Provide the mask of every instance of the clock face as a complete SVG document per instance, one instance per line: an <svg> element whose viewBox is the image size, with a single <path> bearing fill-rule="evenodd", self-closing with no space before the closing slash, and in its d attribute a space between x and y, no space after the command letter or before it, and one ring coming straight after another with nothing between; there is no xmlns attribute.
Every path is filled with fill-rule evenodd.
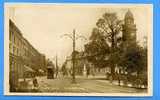
<svg viewBox="0 0 160 100"><path fill-rule="evenodd" d="M131 19L127 19L127 24L133 24L133 21Z"/></svg>
<svg viewBox="0 0 160 100"><path fill-rule="evenodd" d="M128 20L128 24L131 24L131 20L129 18Z"/></svg>

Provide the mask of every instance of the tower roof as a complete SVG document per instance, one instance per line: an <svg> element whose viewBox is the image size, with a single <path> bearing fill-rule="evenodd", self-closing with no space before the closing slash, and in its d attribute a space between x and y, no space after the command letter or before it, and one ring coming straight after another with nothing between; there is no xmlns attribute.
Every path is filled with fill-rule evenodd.
<svg viewBox="0 0 160 100"><path fill-rule="evenodd" d="M127 18L133 19L133 15L131 11L129 10L128 10L125 15L125 19L129 19Z"/></svg>

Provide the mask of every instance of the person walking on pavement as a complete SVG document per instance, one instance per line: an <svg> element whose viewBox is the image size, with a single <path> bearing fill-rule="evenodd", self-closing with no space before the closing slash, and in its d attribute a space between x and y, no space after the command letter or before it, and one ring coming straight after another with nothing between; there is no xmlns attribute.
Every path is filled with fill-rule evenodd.
<svg viewBox="0 0 160 100"><path fill-rule="evenodd" d="M38 82L36 76L34 76L33 79L33 83L34 89L38 89L38 85L39 87Z"/></svg>
<svg viewBox="0 0 160 100"><path fill-rule="evenodd" d="M87 79L90 74L90 69L91 68L87 67Z"/></svg>

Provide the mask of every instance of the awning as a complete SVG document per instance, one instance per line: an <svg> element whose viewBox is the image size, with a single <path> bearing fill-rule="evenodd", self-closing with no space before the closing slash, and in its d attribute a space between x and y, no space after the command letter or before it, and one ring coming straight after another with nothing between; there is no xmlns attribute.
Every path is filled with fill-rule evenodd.
<svg viewBox="0 0 160 100"><path fill-rule="evenodd" d="M28 66L24 65L24 72L35 72L33 69Z"/></svg>
<svg viewBox="0 0 160 100"><path fill-rule="evenodd" d="M44 70L40 69L38 71L42 73L44 73Z"/></svg>
<svg viewBox="0 0 160 100"><path fill-rule="evenodd" d="M53 69L53 66L47 66L48 69Z"/></svg>

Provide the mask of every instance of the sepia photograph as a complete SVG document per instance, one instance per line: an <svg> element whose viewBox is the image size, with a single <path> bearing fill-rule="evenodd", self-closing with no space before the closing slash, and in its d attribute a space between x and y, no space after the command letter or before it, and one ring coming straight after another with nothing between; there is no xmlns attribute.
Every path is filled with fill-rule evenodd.
<svg viewBox="0 0 160 100"><path fill-rule="evenodd" d="M153 61L153 4L106 4L108 3L100 4L79 4L73 3L69 4L61 3L63 4L53 3L5 3L4 6L4 70L4 95L11 95L56 96L152 96L153 78L152 79Z"/></svg>

